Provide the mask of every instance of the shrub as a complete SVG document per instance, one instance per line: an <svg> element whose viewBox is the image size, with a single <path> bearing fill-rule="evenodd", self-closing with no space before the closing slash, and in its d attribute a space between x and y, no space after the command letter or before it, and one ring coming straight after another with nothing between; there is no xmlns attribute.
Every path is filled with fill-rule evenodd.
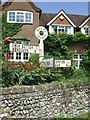
<svg viewBox="0 0 90 120"><path fill-rule="evenodd" d="M58 81L61 76L62 78L61 71L61 70L54 69L44 68L37 68L35 69L34 69L29 72L22 73L22 76L21 76L19 84L22 85L36 85L40 84L49 83L53 81Z"/></svg>
<svg viewBox="0 0 90 120"><path fill-rule="evenodd" d="M19 85L19 81L22 76L22 74L25 74L25 71L29 73L30 69L31 71L32 69L37 67L38 66L34 63L28 62L24 63L18 62L20 63L11 62L13 63L9 62L4 62L2 65L2 81L1 86L4 87L8 87L14 85Z"/></svg>
<svg viewBox="0 0 90 120"><path fill-rule="evenodd" d="M32 55L29 59L30 62L33 62L38 63L39 59L39 54L36 54Z"/></svg>
<svg viewBox="0 0 90 120"><path fill-rule="evenodd" d="M36 85L45 83L49 83L55 81L59 81L60 77L62 79L63 77L61 73L61 69L59 68L60 69L50 68L44 68L36 67L36 66L32 68L31 67L29 71L27 68L25 68L23 67L27 65L28 67L28 64L31 64L29 63L24 63L26 64L18 63L20 64L12 63L13 64L6 62L4 62L2 66L2 87L7 87L15 85Z"/></svg>

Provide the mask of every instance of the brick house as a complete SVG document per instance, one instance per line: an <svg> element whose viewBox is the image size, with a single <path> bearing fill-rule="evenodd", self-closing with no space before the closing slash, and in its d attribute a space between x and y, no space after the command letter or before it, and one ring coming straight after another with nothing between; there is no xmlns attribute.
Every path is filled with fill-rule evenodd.
<svg viewBox="0 0 90 120"><path fill-rule="evenodd" d="M38 40L35 36L35 29L40 26L43 26L47 28L47 29L51 34L56 33L60 33L64 32L68 34L73 34L76 32L80 31L88 36L90 33L90 16L80 15L68 14L63 11L65 10L61 10L56 14L42 13L42 10L36 6L33 2L5 2L2 6L2 12L7 11L7 22L10 23L23 23L23 25L20 31L15 35L11 38L16 38L18 39L26 37L29 41L24 42L20 41L19 42L13 41L16 42L14 43L19 45L19 48L22 48L23 44L26 51L20 52L19 53L15 51L10 53L11 59L11 61L28 61L28 60L31 55L36 53L39 54L39 47ZM84 47L85 43L83 42L78 42L74 43L68 43L68 45L69 49L74 51L75 53L74 60L78 61L77 62L77 66L79 69L80 62L82 59L82 55L84 52ZM14 49L16 48L12 48L12 42L10 48L10 49ZM14 45L13 47L15 47Z"/></svg>

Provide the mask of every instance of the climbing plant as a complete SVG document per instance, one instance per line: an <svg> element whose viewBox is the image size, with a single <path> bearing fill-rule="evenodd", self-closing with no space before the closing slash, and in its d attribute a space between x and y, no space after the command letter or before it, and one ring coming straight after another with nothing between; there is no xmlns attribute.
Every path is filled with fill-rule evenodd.
<svg viewBox="0 0 90 120"><path fill-rule="evenodd" d="M80 32L76 32L78 33L75 33L75 35L66 34L66 33L58 35L56 34L49 34L47 39L45 41L45 52L49 52L51 55L60 57L61 58L67 58L68 59L69 58L70 60L71 52L68 48L67 45L68 42L75 42L84 41L86 44L87 47L88 43L87 41L90 41L90 37L86 37L86 35Z"/></svg>
<svg viewBox="0 0 90 120"><path fill-rule="evenodd" d="M55 34L49 34L47 39L45 41L45 50L46 54L48 51L49 53L50 54L56 57L56 56L60 58L61 59L71 59L72 57L72 53L74 53L70 51L67 46L68 36L67 34L63 34L59 35Z"/></svg>
<svg viewBox="0 0 90 120"><path fill-rule="evenodd" d="M1 20L2 18L2 39L4 39L8 36L12 37L13 36L18 32L20 31L23 24L21 23L7 23L7 11L5 11L2 15Z"/></svg>

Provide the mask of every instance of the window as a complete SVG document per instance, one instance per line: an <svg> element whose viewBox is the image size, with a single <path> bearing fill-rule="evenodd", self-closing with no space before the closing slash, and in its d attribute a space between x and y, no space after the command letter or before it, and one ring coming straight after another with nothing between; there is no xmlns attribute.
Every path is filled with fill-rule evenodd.
<svg viewBox="0 0 90 120"><path fill-rule="evenodd" d="M19 62L20 61L25 62L23 61L28 61L28 60L30 56L30 52L28 51L30 47L30 41L28 40L22 41L24 40L14 40L13 42L13 39L10 43L10 47L9 47L12 52L9 53L10 59L10 61L14 61Z"/></svg>
<svg viewBox="0 0 90 120"><path fill-rule="evenodd" d="M79 69L80 65L80 61L82 60L82 54L75 54L74 57L73 61L74 59L76 62L76 69Z"/></svg>
<svg viewBox="0 0 90 120"><path fill-rule="evenodd" d="M24 11L8 11L7 22L12 23L33 23L33 13L32 12Z"/></svg>
<svg viewBox="0 0 90 120"><path fill-rule="evenodd" d="M69 26L58 26L58 33L65 33L70 34L71 32L71 27Z"/></svg>
<svg viewBox="0 0 90 120"><path fill-rule="evenodd" d="M15 19L15 12L9 12L9 21L13 21L14 23Z"/></svg>
<svg viewBox="0 0 90 120"><path fill-rule="evenodd" d="M64 26L58 26L58 33L64 33L65 31L65 30Z"/></svg>
<svg viewBox="0 0 90 120"><path fill-rule="evenodd" d="M28 53L23 53L23 58L24 60L28 60Z"/></svg>
<svg viewBox="0 0 90 120"><path fill-rule="evenodd" d="M16 53L16 60L21 60L21 53L19 52L20 53Z"/></svg>
<svg viewBox="0 0 90 120"><path fill-rule="evenodd" d="M85 33L88 37L90 34L90 27L84 27Z"/></svg>
<svg viewBox="0 0 90 120"><path fill-rule="evenodd" d="M25 13L25 22L30 22L31 18L31 13Z"/></svg>
<svg viewBox="0 0 90 120"><path fill-rule="evenodd" d="M17 12L16 18L16 22L20 22L23 23L24 21L24 13L22 12Z"/></svg>
<svg viewBox="0 0 90 120"><path fill-rule="evenodd" d="M52 25L52 27L55 33L60 34L60 33L64 33L71 34L71 26L67 26L59 25Z"/></svg>
<svg viewBox="0 0 90 120"><path fill-rule="evenodd" d="M57 33L57 25L52 25L52 27L55 33Z"/></svg>
<svg viewBox="0 0 90 120"><path fill-rule="evenodd" d="M11 60L12 59L13 61L14 57L14 53L13 52L9 52L9 56Z"/></svg>

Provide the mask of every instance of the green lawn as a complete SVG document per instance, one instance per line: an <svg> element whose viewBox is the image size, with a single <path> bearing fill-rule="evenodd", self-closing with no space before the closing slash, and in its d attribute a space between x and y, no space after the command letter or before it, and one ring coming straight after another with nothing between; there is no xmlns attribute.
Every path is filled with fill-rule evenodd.
<svg viewBox="0 0 90 120"><path fill-rule="evenodd" d="M73 118L69 116L66 118L65 119L63 115L63 117L59 116L57 116L53 119L56 120L90 120L90 112L83 114L77 116Z"/></svg>
<svg viewBox="0 0 90 120"><path fill-rule="evenodd" d="M90 112L83 114L76 117L77 118L88 118L90 120Z"/></svg>

